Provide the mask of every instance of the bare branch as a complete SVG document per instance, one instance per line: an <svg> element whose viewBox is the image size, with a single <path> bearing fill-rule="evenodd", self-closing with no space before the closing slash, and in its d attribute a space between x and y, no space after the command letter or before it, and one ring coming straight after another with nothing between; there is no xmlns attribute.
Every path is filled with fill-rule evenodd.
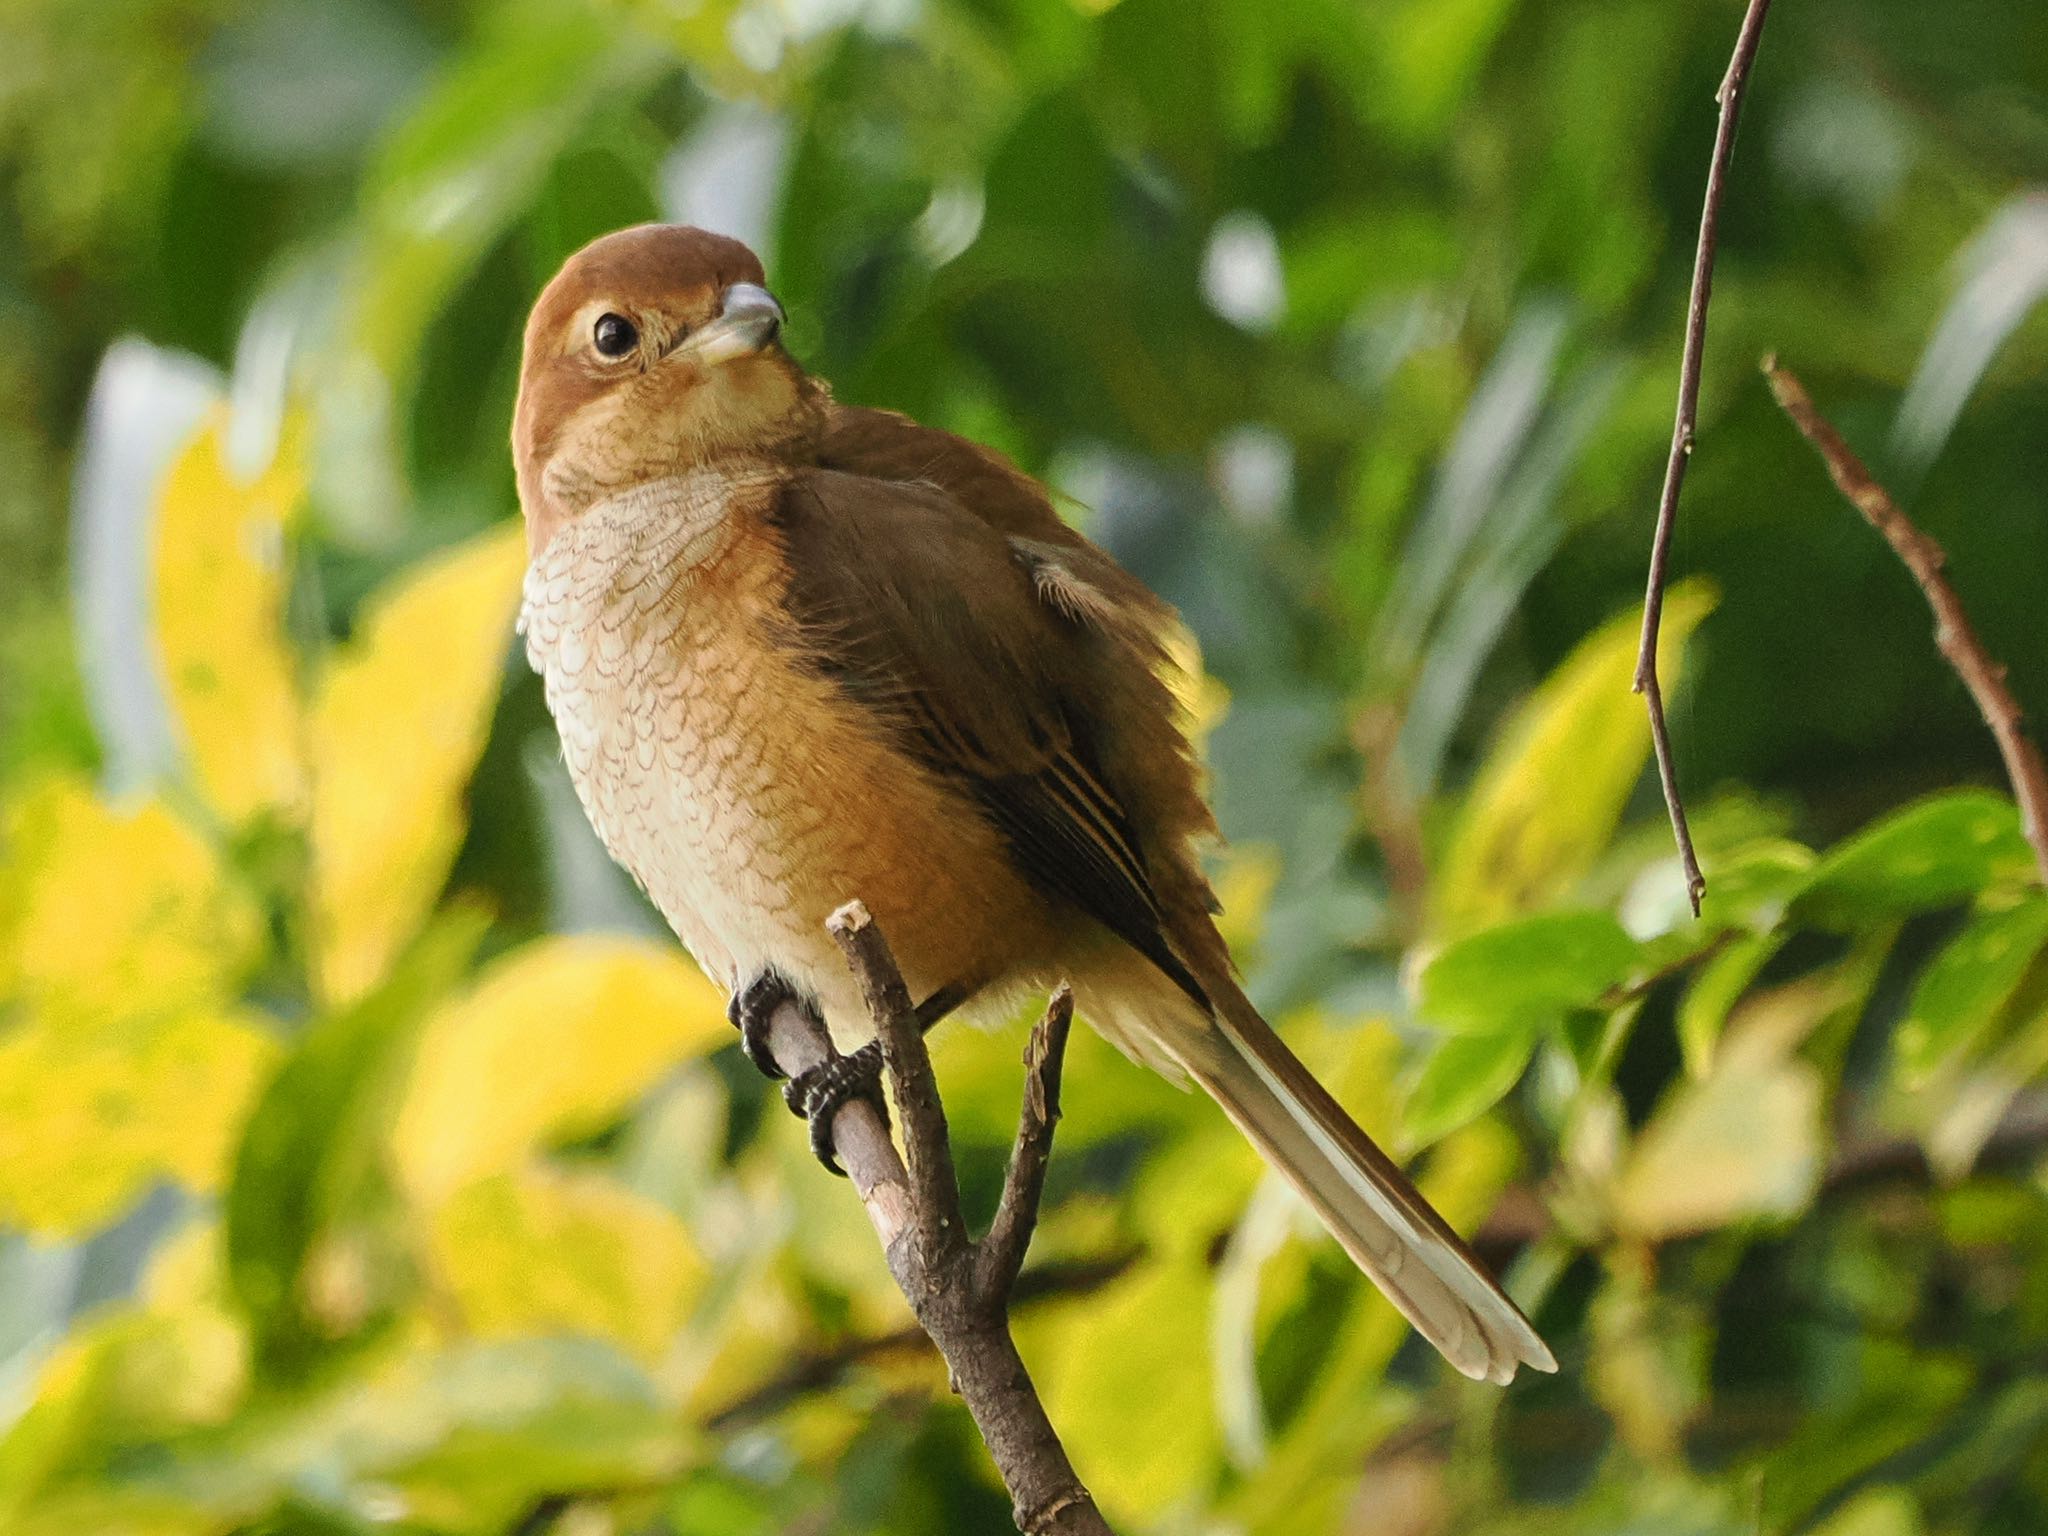
<svg viewBox="0 0 2048 1536"><path fill-rule="evenodd" d="M825 925L842 949L863 991L895 1090L916 1225L927 1263L967 1244L945 1116L912 999L886 941L865 906L856 899L834 912Z"/></svg>
<svg viewBox="0 0 2048 1536"><path fill-rule="evenodd" d="M1935 644L1966 687L1995 739L2020 810L2024 832L2034 850L2044 884L2048 884L2048 770L2039 747L2023 732L2023 715L2007 683L2007 669L1987 653L1945 571L1947 557L1941 546L1912 523L1815 405L1802 383L1773 356L1764 360L1763 369L1779 404L1821 455L1837 488L1893 548L1922 592L1935 617Z"/></svg>
<svg viewBox="0 0 2048 1536"><path fill-rule="evenodd" d="M1073 996L1064 984L1053 993L1044 1014L1031 1033L1024 1058L1027 1071L1019 1125L996 1214L981 1247L977 1283L986 1295L1000 1300L1009 1296L1020 1272L1034 1230L1059 1113L1059 1094L1064 1052L1072 1020Z"/></svg>
<svg viewBox="0 0 2048 1536"><path fill-rule="evenodd" d="M832 916L827 926L846 954L869 1006L895 1090L908 1162L899 1155L875 1102L855 1097L837 1108L831 1129L835 1154L860 1195L893 1276L921 1329L938 1348L1013 1500L1013 1516L1024 1536L1112 1536L1054 1431L1008 1328L1010 1294L1034 1221L1057 1110L1058 1068L1071 1003L1061 989L1034 1039L1017 1167L1006 1185L1002 1240L993 1252L965 1236L944 1113L910 996L885 940L864 906L853 901ZM792 1077L836 1054L822 1024L794 1003L776 1010L765 1042L778 1067Z"/></svg>
<svg viewBox="0 0 2048 1536"><path fill-rule="evenodd" d="M1686 876L1690 903L1697 916L1706 882L1698 861L1676 777L1658 670L1657 654L1671 542L1682 483L1694 447L1705 332L1717 251L1719 214L1745 85L1771 0L1750 0L1727 71L1717 92L1719 119L1708 175L1689 300L1674 432L1658 509L1648 575L1634 689L1645 697L1661 784Z"/></svg>

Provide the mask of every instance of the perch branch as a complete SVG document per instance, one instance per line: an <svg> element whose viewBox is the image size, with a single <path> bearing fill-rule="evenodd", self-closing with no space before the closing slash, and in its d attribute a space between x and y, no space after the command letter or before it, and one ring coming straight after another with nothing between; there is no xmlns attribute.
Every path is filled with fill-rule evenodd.
<svg viewBox="0 0 2048 1536"><path fill-rule="evenodd" d="M828 921L871 1010L902 1123L904 1154L900 1157L875 1104L854 1099L838 1108L831 1129L836 1155L855 1186L883 1247L888 1266L914 1317L947 1362L952 1384L965 1403L1013 1500L1013 1518L1024 1536L1110 1536L1110 1529L1077 1475L1043 1407L1009 1330L1010 1292L1034 1223L1057 1112L1058 1080L1072 1000L1056 993L1028 1048L1024 1114L992 1239L976 1243L965 1234L943 1107L910 996L884 938L863 905L851 901ZM779 1066L792 1076L832 1056L824 1028L794 1004L778 1009L767 1032L767 1046Z"/></svg>
<svg viewBox="0 0 2048 1536"><path fill-rule="evenodd" d="M925 1268L940 1267L967 1247L946 1119L913 1002L884 936L861 903L851 902L834 913L826 924L854 972L877 1031L903 1129L903 1161L907 1168L913 1231L923 1250L919 1257Z"/></svg>
<svg viewBox="0 0 2048 1536"><path fill-rule="evenodd" d="M995 1216L981 1246L979 1283L987 1292L1008 1297L1015 1288L1035 1226L1059 1111L1059 1095L1064 1051L1073 1015L1072 991L1063 983L1050 998L1043 1019L1033 1032L1024 1057L1027 1072L1018 1130Z"/></svg>
<svg viewBox="0 0 2048 1536"><path fill-rule="evenodd" d="M2048 768L2038 747L2024 732L2022 713L2007 683L2007 669L1987 653L1945 571L1945 551L1910 520L1816 406L1801 382L1772 356L1762 363L1776 400L1823 459L1837 488L1894 550L1922 592L1935 618L1935 644L1967 689L1996 742L2020 810L2024 832L2035 853L2044 884L2048 884Z"/></svg>
<svg viewBox="0 0 2048 1536"><path fill-rule="evenodd" d="M1676 777L1658 670L1657 654L1671 543L1681 486L1694 447L1705 332L1717 250L1719 216L1744 88L1757 50L1770 0L1749 0L1728 69L1716 94L1719 119L1708 173L1688 307L1674 432L1658 507L1647 581L1640 643L1633 686L1645 698L1661 785L1685 872L1690 903L1697 916L1706 882L1698 861Z"/></svg>

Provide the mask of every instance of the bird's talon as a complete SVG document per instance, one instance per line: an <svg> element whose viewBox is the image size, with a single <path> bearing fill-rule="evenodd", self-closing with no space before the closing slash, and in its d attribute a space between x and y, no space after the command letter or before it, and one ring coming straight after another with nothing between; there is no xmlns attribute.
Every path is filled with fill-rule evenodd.
<svg viewBox="0 0 2048 1536"><path fill-rule="evenodd" d="M769 1032L775 1012L786 1003L793 1003L817 1020L817 1006L778 972L771 969L760 973L732 995L727 1006L728 1018L740 1033L742 1048L748 1058L765 1077L773 1080L787 1077L774 1055L769 1040Z"/></svg>
<svg viewBox="0 0 2048 1536"><path fill-rule="evenodd" d="M848 1175L837 1159L831 1124L828 1116L809 1121L809 1141L813 1156L832 1175L843 1178Z"/></svg>
<svg viewBox="0 0 2048 1536"><path fill-rule="evenodd" d="M850 1055L835 1055L797 1075L784 1086L784 1099L792 1111L807 1120L812 1153L829 1172L845 1176L835 1154L833 1128L838 1109L855 1098L867 1098L887 1123L886 1102L880 1086L882 1059L879 1043L872 1040Z"/></svg>

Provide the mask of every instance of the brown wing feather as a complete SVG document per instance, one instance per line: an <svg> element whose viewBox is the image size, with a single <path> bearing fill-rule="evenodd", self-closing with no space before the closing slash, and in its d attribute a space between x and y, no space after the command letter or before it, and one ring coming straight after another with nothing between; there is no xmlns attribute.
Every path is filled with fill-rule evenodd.
<svg viewBox="0 0 2048 1536"><path fill-rule="evenodd" d="M940 429L926 427L897 412L836 404L830 406L817 455L819 465L871 479L928 486L940 490L962 511L1009 535L1069 542L1080 538L1058 518L1044 489L1003 456L978 443Z"/></svg>
<svg viewBox="0 0 2048 1536"><path fill-rule="evenodd" d="M1102 767L1101 722L1090 706L1090 678L1119 664L1111 638L1064 619L1041 599L1028 568L1001 533L930 486L819 470L793 478L775 514L792 574L788 602L808 652L837 682L881 713L910 754L962 789L1001 833L1020 871L1040 888L1075 905L1143 953L1192 997L1207 1004L1202 989L1171 943L1144 840Z"/></svg>

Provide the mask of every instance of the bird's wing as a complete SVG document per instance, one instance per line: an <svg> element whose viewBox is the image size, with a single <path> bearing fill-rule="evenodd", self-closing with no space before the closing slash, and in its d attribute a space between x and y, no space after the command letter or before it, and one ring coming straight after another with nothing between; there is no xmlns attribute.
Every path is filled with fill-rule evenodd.
<svg viewBox="0 0 2048 1536"><path fill-rule="evenodd" d="M828 409L816 458L820 465L868 478L941 487L960 509L1010 535L1079 544L1079 536L1061 522L1044 487L1002 455L975 441L919 423L900 412L834 403Z"/></svg>
<svg viewBox="0 0 2048 1536"><path fill-rule="evenodd" d="M1132 818L1102 771L1100 708L1091 712L1089 681L1107 667L1144 665L1115 631L1070 610L1075 593L1089 590L1071 567L1077 556L1016 539L963 509L934 486L812 469L792 477L775 514L790 569L789 607L807 654L841 686L883 716L907 753L966 793L1003 837L1020 871L1039 888L1071 903L1134 946L1199 1002L1204 992L1167 941L1158 895Z"/></svg>

